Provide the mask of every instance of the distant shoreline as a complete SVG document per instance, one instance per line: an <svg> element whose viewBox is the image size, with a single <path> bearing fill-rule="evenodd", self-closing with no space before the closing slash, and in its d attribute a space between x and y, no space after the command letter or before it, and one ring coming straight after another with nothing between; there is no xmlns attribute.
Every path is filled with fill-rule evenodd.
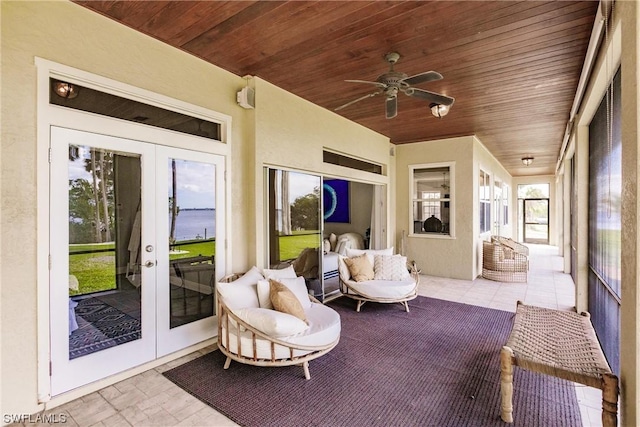
<svg viewBox="0 0 640 427"><path fill-rule="evenodd" d="M215 208L181 208L178 210L183 211L204 211L215 210Z"/></svg>

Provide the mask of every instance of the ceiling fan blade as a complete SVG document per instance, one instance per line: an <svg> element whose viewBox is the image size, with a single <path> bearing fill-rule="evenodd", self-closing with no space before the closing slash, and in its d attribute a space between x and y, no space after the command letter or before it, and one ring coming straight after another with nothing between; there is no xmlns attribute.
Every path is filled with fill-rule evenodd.
<svg viewBox="0 0 640 427"><path fill-rule="evenodd" d="M386 97L385 107L386 113L386 118L389 119L393 118L397 116L397 96Z"/></svg>
<svg viewBox="0 0 640 427"><path fill-rule="evenodd" d="M429 71L421 73L408 77L401 81L409 85L413 85L421 83L439 80L443 79L443 77L440 73L433 71Z"/></svg>
<svg viewBox="0 0 640 427"><path fill-rule="evenodd" d="M455 99L451 97L428 91L422 89L414 88L410 88L403 91L407 94L407 95L422 99L430 102L447 106L453 105Z"/></svg>
<svg viewBox="0 0 640 427"><path fill-rule="evenodd" d="M360 83L371 84L377 86L381 88L385 88L387 86L383 83L370 81L358 80L344 80L347 82Z"/></svg>
<svg viewBox="0 0 640 427"><path fill-rule="evenodd" d="M381 93L382 92L378 91L376 92L370 93L349 102L334 109L334 111L337 111L342 109L355 103L368 98L373 97Z"/></svg>

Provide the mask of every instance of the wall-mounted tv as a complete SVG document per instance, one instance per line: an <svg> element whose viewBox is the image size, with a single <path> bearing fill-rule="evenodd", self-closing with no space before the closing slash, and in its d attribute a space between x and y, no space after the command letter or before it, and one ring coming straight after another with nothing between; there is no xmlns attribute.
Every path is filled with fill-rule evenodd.
<svg viewBox="0 0 640 427"><path fill-rule="evenodd" d="M349 210L350 206L349 189L349 181L337 179L332 179L328 180L324 180L323 187L324 219L325 222L343 223L350 223L350 214Z"/></svg>

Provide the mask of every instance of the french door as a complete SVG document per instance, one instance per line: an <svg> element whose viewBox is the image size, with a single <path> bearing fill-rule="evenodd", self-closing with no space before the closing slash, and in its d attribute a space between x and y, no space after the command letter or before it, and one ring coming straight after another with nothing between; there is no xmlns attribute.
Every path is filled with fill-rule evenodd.
<svg viewBox="0 0 640 427"><path fill-rule="evenodd" d="M224 272L224 245L216 253L216 241L224 243L224 160L222 156L169 147L117 137L51 126L50 209L50 287L51 393L56 395L136 366L210 338L215 334L214 285Z"/></svg>
<svg viewBox="0 0 640 427"><path fill-rule="evenodd" d="M549 199L537 198L527 198L522 200L523 206L523 243L549 244Z"/></svg>

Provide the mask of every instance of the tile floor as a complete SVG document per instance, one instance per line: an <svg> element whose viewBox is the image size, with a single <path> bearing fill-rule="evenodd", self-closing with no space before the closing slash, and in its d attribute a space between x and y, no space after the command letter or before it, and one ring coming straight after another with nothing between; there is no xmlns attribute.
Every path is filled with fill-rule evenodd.
<svg viewBox="0 0 640 427"><path fill-rule="evenodd" d="M191 354L48 411L44 415L48 414L66 418L65 426L222 426L235 426L236 424L165 379L162 372L215 349L211 347ZM562 258L557 255L557 248L549 246L531 245L529 283L500 283L479 278L473 281L445 279L436 277L422 276L419 291L420 295L514 312L517 299L530 304L565 310L574 307L574 285L570 276L562 272ZM575 385L584 426L601 426L601 395L598 389ZM39 419L32 417L35 422Z"/></svg>

